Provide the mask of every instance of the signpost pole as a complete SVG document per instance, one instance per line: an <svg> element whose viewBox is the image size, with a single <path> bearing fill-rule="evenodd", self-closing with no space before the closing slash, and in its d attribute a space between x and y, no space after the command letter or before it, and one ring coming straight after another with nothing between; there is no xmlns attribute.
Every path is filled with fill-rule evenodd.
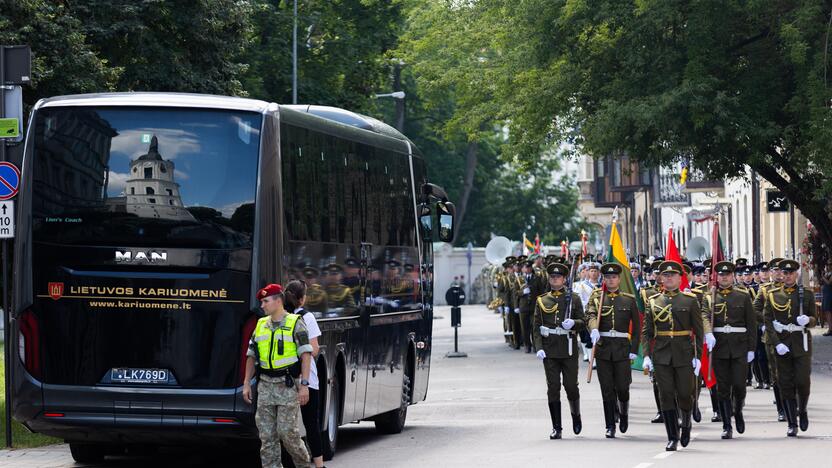
<svg viewBox="0 0 832 468"><path fill-rule="evenodd" d="M458 329L461 324L461 304L464 303L466 296L464 290L458 286L452 286L446 293L446 301L451 307L451 324L454 329L454 351L446 353L446 357L453 358L467 357L467 354L458 350Z"/></svg>
<svg viewBox="0 0 832 468"><path fill-rule="evenodd" d="M4 336L4 362L5 396L5 419L4 423L5 431L5 447L12 448L11 416L11 385L10 346L8 295L7 272L7 242L4 238L2 241L2 259L0 259L0 264L3 270L2 275L2 293ZM0 45L0 118L5 118L5 88L6 84L5 63L5 46ZM6 161L6 141L0 138L0 161Z"/></svg>

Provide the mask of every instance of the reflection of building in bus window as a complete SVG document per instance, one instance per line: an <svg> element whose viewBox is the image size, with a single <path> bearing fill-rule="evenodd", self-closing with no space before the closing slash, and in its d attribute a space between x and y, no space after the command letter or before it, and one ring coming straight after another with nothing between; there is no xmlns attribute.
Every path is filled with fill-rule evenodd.
<svg viewBox="0 0 832 468"><path fill-rule="evenodd" d="M306 300L304 306L307 310L316 314L319 316L327 311L327 295L319 280L319 272L317 268L308 266L303 269L303 277L307 285Z"/></svg>
<svg viewBox="0 0 832 468"><path fill-rule="evenodd" d="M145 218L157 218L184 221L196 221L192 214L185 209L179 191L179 184L174 181L174 162L164 159L159 152L157 136L153 136L147 153L130 162L129 177L127 181L125 190L126 212Z"/></svg>
<svg viewBox="0 0 832 468"><path fill-rule="evenodd" d="M349 315L355 311L356 307L352 294L352 290L343 283L343 269L339 264L331 263L326 268L325 286L324 288L327 295L327 306L330 314Z"/></svg>

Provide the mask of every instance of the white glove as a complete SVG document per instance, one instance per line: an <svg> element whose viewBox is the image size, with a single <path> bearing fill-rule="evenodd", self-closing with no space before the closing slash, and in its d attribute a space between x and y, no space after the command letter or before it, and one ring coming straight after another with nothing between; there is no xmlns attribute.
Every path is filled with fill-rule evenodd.
<svg viewBox="0 0 832 468"><path fill-rule="evenodd" d="M765 333L766 328L765 325L762 325L761 328L761 333Z"/></svg>
<svg viewBox="0 0 832 468"><path fill-rule="evenodd" d="M379 296L377 297L375 297L374 300L375 304L380 305L384 304L385 303L385 299L383 297Z"/></svg>
<svg viewBox="0 0 832 468"><path fill-rule="evenodd" d="M546 354L544 350L538 350L536 354L537 358L541 360L543 360L545 357L546 359Z"/></svg>
<svg viewBox="0 0 832 468"><path fill-rule="evenodd" d="M598 330L596 329L592 329L590 333L591 341L594 346L596 343L600 338L600 334Z"/></svg>
<svg viewBox="0 0 832 468"><path fill-rule="evenodd" d="M698 376L701 369L701 362L699 359L695 358L692 361L692 365L694 369L694 375Z"/></svg>
<svg viewBox="0 0 832 468"><path fill-rule="evenodd" d="M493 285L494 288L498 288L499 286L498 282L494 282Z"/></svg>
<svg viewBox="0 0 832 468"><path fill-rule="evenodd" d="M574 319L569 318L571 319L567 319L562 322L561 327L566 330L570 330L574 327L575 323Z"/></svg>
<svg viewBox="0 0 832 468"><path fill-rule="evenodd" d="M400 301L398 300L394 300L390 302L390 305L395 308L401 307L400 306Z"/></svg>
<svg viewBox="0 0 832 468"><path fill-rule="evenodd" d="M788 346L782 343L781 343L777 345L776 346L776 351L778 355L782 356L790 352L790 350Z"/></svg>
<svg viewBox="0 0 832 468"><path fill-rule="evenodd" d="M645 357L642 366L643 368L652 372L653 370L653 365L652 361L650 357Z"/></svg>
<svg viewBox="0 0 832 468"><path fill-rule="evenodd" d="M520 313L520 309L519 308L515 308L514 311L514 313L518 314Z"/></svg>
<svg viewBox="0 0 832 468"><path fill-rule="evenodd" d="M546 337L548 337L550 333L549 332L549 328L544 326L540 326L540 332L541 336Z"/></svg>
<svg viewBox="0 0 832 468"><path fill-rule="evenodd" d="M530 288L527 287L523 289L523 294L525 295L529 295L531 291Z"/></svg>
<svg viewBox="0 0 832 468"><path fill-rule="evenodd" d="M754 360L755 354L755 352L753 351L748 351L747 354L747 362L750 363Z"/></svg>
<svg viewBox="0 0 832 468"><path fill-rule="evenodd" d="M775 320L773 322L773 326L775 329L776 332L778 328L782 328L784 326L779 321Z"/></svg>
<svg viewBox="0 0 832 468"><path fill-rule="evenodd" d="M629 353L629 360L632 360L630 361L637 359L638 355L634 353Z"/></svg>
<svg viewBox="0 0 832 468"><path fill-rule="evenodd" d="M713 333L706 333L705 336L705 340L707 347L709 351L712 351L716 343L716 339Z"/></svg>
<svg viewBox="0 0 832 468"><path fill-rule="evenodd" d="M798 315L796 318L797 323L801 326L806 326L810 321L810 317L806 315Z"/></svg>

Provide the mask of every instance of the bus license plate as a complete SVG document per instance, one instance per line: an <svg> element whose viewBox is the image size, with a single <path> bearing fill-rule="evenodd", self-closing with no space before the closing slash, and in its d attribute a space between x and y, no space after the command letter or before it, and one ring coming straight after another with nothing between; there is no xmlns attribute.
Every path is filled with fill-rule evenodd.
<svg viewBox="0 0 832 468"><path fill-rule="evenodd" d="M128 383L151 384L166 384L169 380L169 371L164 369L140 368L115 368L111 370L111 381L114 383Z"/></svg>

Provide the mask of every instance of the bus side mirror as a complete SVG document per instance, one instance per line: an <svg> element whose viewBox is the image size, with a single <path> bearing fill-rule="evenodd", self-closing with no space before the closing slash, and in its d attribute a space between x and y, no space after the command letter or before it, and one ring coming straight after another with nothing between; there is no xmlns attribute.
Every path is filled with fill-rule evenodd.
<svg viewBox="0 0 832 468"><path fill-rule="evenodd" d="M454 235L454 222L455 206L450 202L439 202L437 205L437 223L439 227L439 240L443 242L452 242Z"/></svg>

